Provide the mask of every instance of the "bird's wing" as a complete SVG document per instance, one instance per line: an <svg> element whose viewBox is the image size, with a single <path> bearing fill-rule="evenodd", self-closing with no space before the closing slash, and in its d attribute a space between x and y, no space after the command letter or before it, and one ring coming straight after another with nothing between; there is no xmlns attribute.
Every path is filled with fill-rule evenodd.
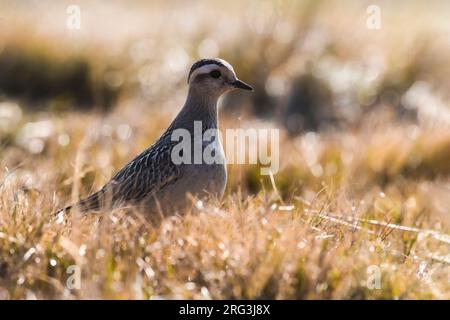
<svg viewBox="0 0 450 320"><path fill-rule="evenodd" d="M144 151L124 167L100 190L75 204L57 212L56 213L69 211L72 207L76 207L83 212L98 210L103 207L113 207L121 203L142 201L146 197L177 181L182 175L181 166L173 163L171 157L172 144L156 144Z"/></svg>
<svg viewBox="0 0 450 320"><path fill-rule="evenodd" d="M83 212L94 210L98 210L103 207L108 206L113 207L125 202L138 202L180 179L182 175L182 165L178 165L173 163L171 156L172 149L175 143L168 139L169 135L167 132L152 146L145 150L139 155L119 171L114 176L102 189L75 204L58 211L57 213L69 211L71 208L76 207Z"/></svg>
<svg viewBox="0 0 450 320"><path fill-rule="evenodd" d="M128 202L141 201L145 197L154 193L168 185L173 183L180 178L182 173L181 166L174 164L171 157L172 144L156 144L143 152L118 172L102 190L104 194L105 200L110 199L115 204L118 202Z"/></svg>

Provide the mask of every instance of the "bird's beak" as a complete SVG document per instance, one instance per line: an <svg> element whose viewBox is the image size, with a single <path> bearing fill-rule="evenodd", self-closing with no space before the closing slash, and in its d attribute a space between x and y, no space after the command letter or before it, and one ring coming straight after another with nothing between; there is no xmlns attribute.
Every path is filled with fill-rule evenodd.
<svg viewBox="0 0 450 320"><path fill-rule="evenodd" d="M236 88L244 89L245 90L252 91L254 90L253 87L252 87L246 83L238 79L230 84Z"/></svg>

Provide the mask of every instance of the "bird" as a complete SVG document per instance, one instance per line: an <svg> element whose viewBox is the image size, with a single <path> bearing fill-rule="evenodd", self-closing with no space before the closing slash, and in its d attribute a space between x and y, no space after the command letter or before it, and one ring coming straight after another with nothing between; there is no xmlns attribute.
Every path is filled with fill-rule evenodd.
<svg viewBox="0 0 450 320"><path fill-rule="evenodd" d="M57 212L58 213L67 212L75 208L84 213L101 210L105 208L140 207L152 212L158 211L166 213L178 213L192 205L193 196L199 199L221 199L224 193L227 181L227 172L224 152L220 140L216 137L209 142L213 145L215 159L220 160L212 163L186 161L184 162L174 161L174 148L180 143L172 138L175 132L186 132L190 134L189 144L201 140L201 150L191 149L191 156L195 157L195 152L203 152L208 145L195 132L196 123L201 130L196 130L202 134L209 130L218 131L218 100L220 96L227 92L237 89L253 91L252 87L238 78L231 64L221 58L210 58L196 61L190 69L188 76L188 94L183 106L170 125L154 144L146 149L117 172L100 190L85 198ZM178 154L182 157L187 156L182 151Z"/></svg>

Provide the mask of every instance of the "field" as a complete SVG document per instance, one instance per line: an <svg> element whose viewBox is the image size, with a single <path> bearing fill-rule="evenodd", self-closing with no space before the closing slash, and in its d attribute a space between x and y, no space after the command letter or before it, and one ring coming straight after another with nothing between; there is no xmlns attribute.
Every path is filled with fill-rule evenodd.
<svg viewBox="0 0 450 320"><path fill-rule="evenodd" d="M449 22L444 18L450 6L445 1L388 3L380 0L382 22L380 30L370 30L366 25L368 2L348 1L343 9L334 1L269 1L153 2L136 1L132 5L118 0L110 5L79 0L82 22L79 31L66 27L68 3L47 1L23 4L4 0L0 7L0 299L450 299L450 102ZM229 177L226 193L220 204L197 202L183 215L167 216L155 222L130 207L81 216L75 212L61 219L51 213L100 188L115 172L159 137L183 104L187 89L187 73L192 62L203 56L219 56L231 62L240 78L256 87L253 94L234 93L221 100L220 128L279 128L279 171L270 176L260 176L260 165L228 165Z"/></svg>

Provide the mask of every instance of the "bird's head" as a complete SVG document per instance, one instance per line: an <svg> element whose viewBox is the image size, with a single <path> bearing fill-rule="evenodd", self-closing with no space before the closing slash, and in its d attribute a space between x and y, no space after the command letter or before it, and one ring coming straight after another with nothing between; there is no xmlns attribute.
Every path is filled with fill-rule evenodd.
<svg viewBox="0 0 450 320"><path fill-rule="evenodd" d="M201 59L193 64L190 70L188 78L188 83L191 90L207 95L219 97L223 93L236 89L240 89L253 91L253 87L238 79L231 65L224 60L217 58L213 59Z"/></svg>

